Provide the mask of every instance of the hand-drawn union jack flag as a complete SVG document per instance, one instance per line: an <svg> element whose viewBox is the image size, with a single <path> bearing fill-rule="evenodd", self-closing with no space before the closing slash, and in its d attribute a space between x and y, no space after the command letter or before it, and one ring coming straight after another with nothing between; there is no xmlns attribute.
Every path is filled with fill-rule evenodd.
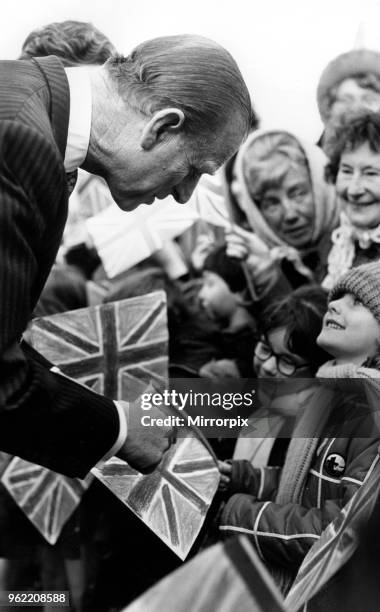
<svg viewBox="0 0 380 612"><path fill-rule="evenodd" d="M13 456L8 454L4 452L0 452L0 478L1 476L11 461L13 457Z"/></svg>
<svg viewBox="0 0 380 612"><path fill-rule="evenodd" d="M95 468L91 471L98 478L159 537L182 559L185 559L200 530L209 507L218 486L219 472L215 462L201 441L195 437L181 438L166 454L162 462L152 474L142 475L117 458L110 459L101 469Z"/></svg>
<svg viewBox="0 0 380 612"><path fill-rule="evenodd" d="M22 459L14 457L2 476L2 482L18 505L24 512L29 519L50 544L55 544L64 525L79 503L84 492L92 479L91 475L86 480L72 479L60 475Z"/></svg>
<svg viewBox="0 0 380 612"><path fill-rule="evenodd" d="M131 401L144 391L151 380L156 388L165 386L167 375L167 345L166 304L164 292L159 291L125 300L33 320L31 331L31 342L34 347L66 375L110 398Z"/></svg>
<svg viewBox="0 0 380 612"><path fill-rule="evenodd" d="M165 297L164 292L155 292L146 295L117 302L37 319L33 322L31 330L31 342L34 347L66 375L113 399L132 401L145 390L151 380L155 381L155 389L165 386L167 377L167 337ZM71 479L15 457L5 470L1 480L16 502L49 543L55 544L65 523L77 506L92 477L85 483L78 479Z"/></svg>
<svg viewBox="0 0 380 612"><path fill-rule="evenodd" d="M320 538L311 548L305 558L299 570L291 589L286 598L287 609L292 612L299 610L320 591L323 586L329 581L350 558L356 549L359 542L359 527L367 522L374 508L380 490L380 457L376 456L372 470L368 472L364 482L334 520L326 527Z"/></svg>
<svg viewBox="0 0 380 612"><path fill-rule="evenodd" d="M166 242L180 235L195 223L197 214L192 207L184 207L176 202L171 195L161 201L156 200L152 205L140 206L126 216L115 203L98 214L86 220L86 227L101 259L108 278L112 279L162 248Z"/></svg>
<svg viewBox="0 0 380 612"><path fill-rule="evenodd" d="M123 610L123 612L185 612L193 611L210 612L290 612L283 606L283 599L280 592L246 536L227 539L223 544L219 543L208 547L187 563L165 577L146 591Z"/></svg>

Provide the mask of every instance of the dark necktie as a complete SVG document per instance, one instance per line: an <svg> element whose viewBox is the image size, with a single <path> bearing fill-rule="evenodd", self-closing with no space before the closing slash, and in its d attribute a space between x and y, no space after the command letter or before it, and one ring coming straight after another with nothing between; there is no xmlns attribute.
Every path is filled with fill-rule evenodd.
<svg viewBox="0 0 380 612"><path fill-rule="evenodd" d="M67 182L69 196L70 196L75 187L77 181L78 173L78 169L74 171L66 174L66 178Z"/></svg>

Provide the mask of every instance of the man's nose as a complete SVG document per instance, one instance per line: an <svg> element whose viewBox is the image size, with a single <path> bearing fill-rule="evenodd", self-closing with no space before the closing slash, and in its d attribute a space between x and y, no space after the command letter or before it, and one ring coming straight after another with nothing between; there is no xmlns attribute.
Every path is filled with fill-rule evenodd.
<svg viewBox="0 0 380 612"><path fill-rule="evenodd" d="M185 178L182 182L177 185L173 191L173 194L177 202L183 204L187 202L190 198L193 192L199 181L200 176L192 178Z"/></svg>

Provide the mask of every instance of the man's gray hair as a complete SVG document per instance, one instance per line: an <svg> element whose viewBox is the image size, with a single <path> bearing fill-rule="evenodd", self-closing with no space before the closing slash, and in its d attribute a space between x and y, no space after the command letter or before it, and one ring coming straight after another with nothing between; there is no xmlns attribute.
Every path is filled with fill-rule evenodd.
<svg viewBox="0 0 380 612"><path fill-rule="evenodd" d="M236 115L246 134L257 124L257 119L251 103L250 96L240 71L234 59L223 47L209 39L192 35L178 35L152 39L137 46L128 57L114 56L105 65L111 77L117 84L120 95L130 105L146 115L150 115L163 108L174 107L181 109L185 115L184 131L190 134L197 135L210 133L222 127Z"/></svg>

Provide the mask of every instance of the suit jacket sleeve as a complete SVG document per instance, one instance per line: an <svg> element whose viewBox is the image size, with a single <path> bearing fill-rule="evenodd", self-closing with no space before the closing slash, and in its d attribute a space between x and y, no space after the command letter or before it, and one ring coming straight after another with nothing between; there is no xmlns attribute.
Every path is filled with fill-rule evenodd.
<svg viewBox="0 0 380 612"><path fill-rule="evenodd" d="M0 448L4 451L21 457L72 477L84 477L94 464L103 457L116 441L119 431L119 416L113 402L50 370L45 361L25 352L19 341L54 260L60 241L67 212L67 198L64 169L55 144L38 131L12 121L1 121L0 126L0 386Z"/></svg>

